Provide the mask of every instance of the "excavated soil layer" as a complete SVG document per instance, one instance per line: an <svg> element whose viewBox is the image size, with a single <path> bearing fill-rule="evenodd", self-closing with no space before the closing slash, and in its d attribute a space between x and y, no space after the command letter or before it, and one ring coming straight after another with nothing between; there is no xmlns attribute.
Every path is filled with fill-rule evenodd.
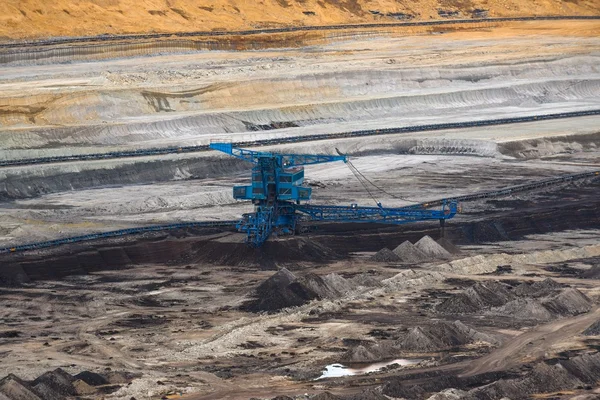
<svg viewBox="0 0 600 400"><path fill-rule="evenodd" d="M245 246L243 234L232 233L209 236L196 236L210 231L193 231L189 237L179 238L172 236L151 237L104 243L85 243L60 247L49 254L24 253L0 256L1 269L0 282L5 285L18 284L32 280L55 279L74 274L83 274L104 269L125 268L130 265L141 264L163 264L180 265L192 262L202 262L211 264L241 266L265 269L275 269L277 265L285 265L293 269L300 262L317 263L349 257L351 253L365 251L378 251L384 247L393 248L406 240L416 242L426 235L436 238L441 237L437 223L424 223L393 227L382 227L378 225L366 225L346 224L322 225L319 233L268 241L262 249L253 249ZM461 222L459 218L446 225L446 238L455 243L462 244L514 240L530 234L553 232L574 229L597 228L600 222L600 201L597 197L587 198L583 195L579 201L555 202L545 206L542 202L537 208L492 214L483 220Z"/></svg>

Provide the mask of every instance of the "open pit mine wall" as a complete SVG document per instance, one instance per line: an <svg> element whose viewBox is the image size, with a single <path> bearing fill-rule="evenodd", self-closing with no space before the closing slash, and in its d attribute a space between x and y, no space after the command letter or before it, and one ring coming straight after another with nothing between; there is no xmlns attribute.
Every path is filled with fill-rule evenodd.
<svg viewBox="0 0 600 400"><path fill-rule="evenodd" d="M573 15L582 16L598 15L600 7L596 2L548 0L541 2L525 2L518 0L507 0L500 2L490 2L483 0L457 1L453 0L440 0L428 2L417 2L409 0L383 0L375 2L364 0L266 0L259 2L240 0L211 0L200 3L189 0L177 0L171 1L153 0L142 2L131 0L108 1L88 0L74 2L63 0L48 2L39 0L35 1L5 0L0 6L0 36L11 39L56 36L76 36L139 33L197 31L199 26L208 31L221 31L315 25L330 25L403 21L428 21L434 19Z"/></svg>

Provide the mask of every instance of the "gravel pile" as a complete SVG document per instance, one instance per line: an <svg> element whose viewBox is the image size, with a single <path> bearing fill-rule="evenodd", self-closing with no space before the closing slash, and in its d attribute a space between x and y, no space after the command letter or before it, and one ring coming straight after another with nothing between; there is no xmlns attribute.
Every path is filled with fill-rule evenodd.
<svg viewBox="0 0 600 400"><path fill-rule="evenodd" d="M507 397L513 400L531 398L531 395L537 393L548 393L571 389L585 385L577 377L571 374L560 364L551 366L544 363L539 363L525 376L521 378L505 380L500 380L486 387L470 391L468 398L498 398Z"/></svg>
<svg viewBox="0 0 600 400"><path fill-rule="evenodd" d="M410 385L405 383L402 378L391 379L383 388L383 394L395 398L441 400L452 400L456 399L473 400L493 400L508 399L517 400L535 398L537 394L562 392L589 386L596 386L600 370L600 353L591 353L560 361L554 365L550 365L543 362L536 364L533 369L523 375L505 372L494 375L488 374L488 378L494 378L494 382L487 384L488 379L473 377L460 378L452 375L443 375L419 384ZM473 389L475 383L482 385Z"/></svg>
<svg viewBox="0 0 600 400"><path fill-rule="evenodd" d="M600 279L600 265L594 265L588 270L582 273L580 276L585 279Z"/></svg>
<svg viewBox="0 0 600 400"><path fill-rule="evenodd" d="M265 311L272 312L285 308L299 306L319 297L315 291L305 286L288 270L283 268L263 282L256 288L254 295L254 299L244 304L241 308L248 311L255 312Z"/></svg>
<svg viewBox="0 0 600 400"><path fill-rule="evenodd" d="M515 297L509 291L508 286L496 281L489 281L476 284L470 287L463 292L455 295L442 302L437 308L438 312L451 314L472 313L491 307L504 305Z"/></svg>
<svg viewBox="0 0 600 400"><path fill-rule="evenodd" d="M478 283L438 304L436 311L447 314L458 314L482 312L488 315L507 316L514 318L535 320L539 321L548 320L560 316L571 316L587 312L591 309L592 303L589 298L575 288L567 287L548 279L534 284L521 284L511 291L509 286L493 281Z"/></svg>
<svg viewBox="0 0 600 400"><path fill-rule="evenodd" d="M470 328L459 321L451 322L440 321L428 326L417 326L409 330L408 333L397 341L397 347L403 350L425 352L439 351L458 346L461 346L477 342L485 342L491 344L497 344L496 339Z"/></svg>
<svg viewBox="0 0 600 400"><path fill-rule="evenodd" d="M433 285L444 280L446 278L441 273L434 271L430 271L407 269L409 270L404 270L392 277L381 281L382 285L387 288L394 291Z"/></svg>
<svg viewBox="0 0 600 400"><path fill-rule="evenodd" d="M340 400L341 398L328 392L321 392L323 393L318 394L311 399L312 400Z"/></svg>
<svg viewBox="0 0 600 400"><path fill-rule="evenodd" d="M450 259L452 255L448 251L429 236L427 235L422 237L419 241L415 243L415 247L428 256L433 259Z"/></svg>
<svg viewBox="0 0 600 400"><path fill-rule="evenodd" d="M419 249L409 241L405 241L394 249L393 252L399 257L401 261L405 262L416 263L426 261L430 259L430 257Z"/></svg>
<svg viewBox="0 0 600 400"><path fill-rule="evenodd" d="M457 254L461 253L460 249L447 239L443 237L439 239L436 242L448 252L451 254Z"/></svg>
<svg viewBox="0 0 600 400"><path fill-rule="evenodd" d="M513 269L517 269L519 265L532 264L549 264L577 259L585 259L600 256L600 245L591 245L579 248L569 248L554 250L546 250L520 254L511 254L501 253L486 255L478 255L451 261L451 262L438 266L439 270L462 274L486 274L495 272L498 266L512 265Z"/></svg>
<svg viewBox="0 0 600 400"><path fill-rule="evenodd" d="M378 345L380 344L365 345L361 344L350 349L342 356L342 361L350 363L360 363L375 362L381 360L386 357L389 357L390 352L390 348L386 346Z"/></svg>
<svg viewBox="0 0 600 400"><path fill-rule="evenodd" d="M517 319L522 319L526 320L528 319L540 321L546 321L551 320L554 315L538 301L530 298L520 298L509 302L502 306L490 310L490 314L506 315L510 315Z"/></svg>
<svg viewBox="0 0 600 400"><path fill-rule="evenodd" d="M79 396L93 396L98 394L98 390L95 386L104 385L108 383L117 383L100 374L84 371L74 376L73 376L60 368L44 373L32 381L26 381L19 378L12 373L0 380L0 400L61 400L69 398L79 398ZM128 373L119 373L123 376L128 378L120 383L126 384L136 376ZM114 374L120 374L117 372L110 372Z"/></svg>
<svg viewBox="0 0 600 400"><path fill-rule="evenodd" d="M75 378L64 370L59 368L55 370L47 372L41 375L32 382L31 385L36 392L42 395L42 398L54 399L58 399L66 397L73 396L77 394L75 387L73 385Z"/></svg>
<svg viewBox="0 0 600 400"><path fill-rule="evenodd" d="M600 336L600 320L598 321L597 321L591 325L585 330L582 333L587 336Z"/></svg>
<svg viewBox="0 0 600 400"><path fill-rule="evenodd" d="M549 278L542 281L537 281L532 284L528 283L523 283L516 287L513 291L517 296L524 296L539 297L546 296L553 293L555 291L564 287L565 286Z"/></svg>
<svg viewBox="0 0 600 400"><path fill-rule="evenodd" d="M9 375L0 380L0 394L4 395L7 398L13 400L41 400L42 398L34 390L30 385L13 374L9 374Z"/></svg>
<svg viewBox="0 0 600 400"><path fill-rule="evenodd" d="M391 250L387 248L383 248L372 256L369 260L376 262L395 262L400 261L400 257L395 253Z"/></svg>
<svg viewBox="0 0 600 400"><path fill-rule="evenodd" d="M253 312L263 312L261 311L273 312L290 307L296 307L307 303L315 299L319 300L327 298L333 299L341 297L350 292L357 286L357 283L346 279L336 274L331 274L324 277L311 273L301 277L297 277L287 269L283 268L260 284L251 295L252 299L244 303L241 307L241 309Z"/></svg>
<svg viewBox="0 0 600 400"><path fill-rule="evenodd" d="M399 245L391 252L388 248L384 248L371 257L371 261L382 262L395 262L399 261L409 263L418 263L438 259L448 259L452 258L452 254L456 254L460 252L454 245L444 238L440 238L437 242L427 235L414 244L409 241L405 241Z"/></svg>

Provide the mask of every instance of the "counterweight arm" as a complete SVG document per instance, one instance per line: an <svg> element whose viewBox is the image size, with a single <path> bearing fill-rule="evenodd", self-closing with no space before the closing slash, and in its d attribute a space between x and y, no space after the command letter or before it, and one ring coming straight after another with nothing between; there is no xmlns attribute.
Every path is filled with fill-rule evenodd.
<svg viewBox="0 0 600 400"><path fill-rule="evenodd" d="M320 155L298 154L285 154L265 152L261 152L233 147L232 143L211 143L209 147L214 150L220 151L246 161L256 164L258 164L260 159L269 158L276 158L281 160L281 167L288 168L288 167L309 165L339 161L348 162L347 156L343 155L333 156L335 155Z"/></svg>

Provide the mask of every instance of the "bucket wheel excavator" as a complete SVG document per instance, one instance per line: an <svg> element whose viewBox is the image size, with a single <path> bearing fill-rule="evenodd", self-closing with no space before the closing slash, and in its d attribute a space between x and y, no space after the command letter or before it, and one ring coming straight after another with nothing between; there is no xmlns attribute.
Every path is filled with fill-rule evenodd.
<svg viewBox="0 0 600 400"><path fill-rule="evenodd" d="M233 187L233 198L240 200L250 200L254 205L254 211L243 215L242 219L236 225L238 231L246 233L246 243L253 247L260 247L272 235L293 235L302 221L322 221L360 223L400 224L438 219L443 226L445 220L453 217L457 212L457 203L453 201L443 202L440 209L429 209L422 204L399 208L385 208L378 201L376 207L369 207L352 204L345 206L315 205L306 203L311 199L312 189L304 184L304 166L340 161L345 162L375 200L364 181L368 181L352 164L347 157L338 151L338 155L285 154L269 152L262 152L233 147L232 143L211 143L209 147L253 164L250 185Z"/></svg>

